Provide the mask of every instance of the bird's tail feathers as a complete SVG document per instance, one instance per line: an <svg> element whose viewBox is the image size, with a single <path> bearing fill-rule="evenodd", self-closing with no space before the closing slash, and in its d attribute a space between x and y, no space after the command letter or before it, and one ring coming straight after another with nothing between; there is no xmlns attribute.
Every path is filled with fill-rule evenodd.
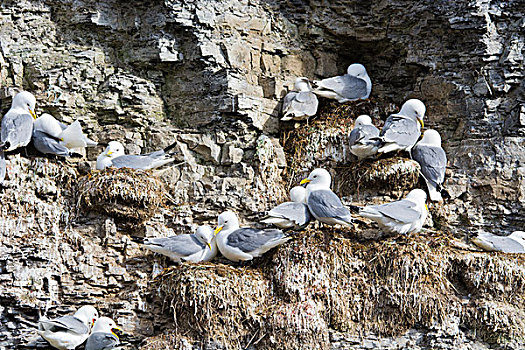
<svg viewBox="0 0 525 350"><path fill-rule="evenodd" d="M67 148L79 148L86 147L87 143L84 139L84 137L80 123L78 120L76 120L60 133L59 138Z"/></svg>
<svg viewBox="0 0 525 350"><path fill-rule="evenodd" d="M0 185L3 184L4 178L5 180L6 170L6 166L5 157L3 149L0 148Z"/></svg>

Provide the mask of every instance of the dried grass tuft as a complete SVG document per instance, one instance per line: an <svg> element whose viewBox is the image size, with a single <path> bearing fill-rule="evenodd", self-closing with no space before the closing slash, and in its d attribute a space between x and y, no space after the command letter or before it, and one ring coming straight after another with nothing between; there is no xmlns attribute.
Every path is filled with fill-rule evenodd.
<svg viewBox="0 0 525 350"><path fill-rule="evenodd" d="M122 169L114 169L110 168L103 171L97 171L80 178L78 186L78 204L86 209L104 213L115 218L129 220L136 222L144 221L152 217L158 208L164 204L164 187L161 181L155 177L148 171L143 171L124 168Z"/></svg>

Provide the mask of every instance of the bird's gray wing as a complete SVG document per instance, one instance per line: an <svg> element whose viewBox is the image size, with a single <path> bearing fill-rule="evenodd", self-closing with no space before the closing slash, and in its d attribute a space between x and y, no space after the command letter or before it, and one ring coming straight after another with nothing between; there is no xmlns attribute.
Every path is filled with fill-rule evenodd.
<svg viewBox="0 0 525 350"><path fill-rule="evenodd" d="M68 125L65 124L59 121L57 121L61 129L63 130L67 129Z"/></svg>
<svg viewBox="0 0 525 350"><path fill-rule="evenodd" d="M173 236L165 238L150 238L144 241L144 245L149 245L161 247L182 256L189 256L194 254L200 251L206 247L206 246L197 239L194 235L190 234L183 234L181 235Z"/></svg>
<svg viewBox="0 0 525 350"><path fill-rule="evenodd" d="M352 146L360 142L365 139L366 139L366 135L363 130L362 127L357 127L353 129L349 135L349 145Z"/></svg>
<svg viewBox="0 0 525 350"><path fill-rule="evenodd" d="M367 95L367 88L366 83L364 80L345 74L346 75L324 79L319 82L319 87L324 89L331 90L347 99L352 100L358 99L362 97Z"/></svg>
<svg viewBox="0 0 525 350"><path fill-rule="evenodd" d="M265 245L270 241L275 240L281 238L285 236L281 230L273 229L262 230L251 228L239 228L230 234L227 239L227 245L237 248L246 253L251 252Z"/></svg>
<svg viewBox="0 0 525 350"><path fill-rule="evenodd" d="M291 101L292 109L296 111L302 112L307 115L313 115L317 112L318 106L318 101L317 96L312 92L308 91L304 91L296 94L295 99Z"/></svg>
<svg viewBox="0 0 525 350"><path fill-rule="evenodd" d="M44 154L52 154L64 157L68 157L71 155L69 149L63 145L55 138L41 131L33 130L33 144L38 151Z"/></svg>
<svg viewBox="0 0 525 350"><path fill-rule="evenodd" d="M317 217L334 218L346 218L351 217L350 211L344 206L339 198L335 193L330 190L317 190L310 193L308 197L308 207L310 211L313 215Z"/></svg>
<svg viewBox="0 0 525 350"><path fill-rule="evenodd" d="M400 115L390 115L387 119L382 130L381 131L380 136L384 142L391 143L397 143L395 144L406 146L415 144L421 134L418 122L416 120Z"/></svg>
<svg viewBox="0 0 525 350"><path fill-rule="evenodd" d="M48 326L47 328L54 332L67 330L79 334L88 334L90 330L82 321L77 318L73 316L63 316L59 318L50 320L40 321Z"/></svg>
<svg viewBox="0 0 525 350"><path fill-rule="evenodd" d="M25 146L30 142L32 134L33 126L33 117L29 114L11 114L7 113L2 120L0 135L2 143L8 142L11 147L17 144L17 147L21 147Z"/></svg>
<svg viewBox="0 0 525 350"><path fill-rule="evenodd" d="M299 92L291 91L284 97L281 110L284 115L293 111L293 102L298 93Z"/></svg>
<svg viewBox="0 0 525 350"><path fill-rule="evenodd" d="M304 225L310 221L310 214L307 207L304 203L290 202L286 202L279 205L268 212L268 215L293 221L295 223L299 225Z"/></svg>
<svg viewBox="0 0 525 350"><path fill-rule="evenodd" d="M417 220L421 217L421 213L416 209L416 204L410 201L406 200L402 200L394 202L380 205L376 206L371 206L376 209L383 215L403 223L411 223Z"/></svg>
<svg viewBox="0 0 525 350"><path fill-rule="evenodd" d="M85 347L85 350L108 350L113 349L120 344L119 340L114 334L102 332L96 332L91 334L87 340Z"/></svg>
<svg viewBox="0 0 525 350"><path fill-rule="evenodd" d="M5 178L6 172L6 164L5 157L3 149L0 148L0 185L2 184Z"/></svg>
<svg viewBox="0 0 525 350"><path fill-rule="evenodd" d="M518 242L508 237L503 237L488 233L480 233L477 237L492 244L495 250L508 253L525 253L525 248Z"/></svg>
<svg viewBox="0 0 525 350"><path fill-rule="evenodd" d="M443 183L446 169L447 159L445 151L440 147L434 146L416 145L412 151L412 157L420 164L422 173L426 180L430 182L435 187Z"/></svg>
<svg viewBox="0 0 525 350"><path fill-rule="evenodd" d="M158 150L156 151L144 154L139 155L142 156L146 156L152 158L163 158L167 155L166 154L164 150Z"/></svg>
<svg viewBox="0 0 525 350"><path fill-rule="evenodd" d="M142 155L123 155L112 159L112 165L117 168L122 168L143 169L147 169L151 168L153 164L154 158L148 156Z"/></svg>

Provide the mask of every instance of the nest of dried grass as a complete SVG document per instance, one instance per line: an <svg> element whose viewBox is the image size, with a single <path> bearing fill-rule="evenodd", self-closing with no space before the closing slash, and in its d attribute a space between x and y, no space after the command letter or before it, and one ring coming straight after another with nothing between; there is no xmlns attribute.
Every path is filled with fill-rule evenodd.
<svg viewBox="0 0 525 350"><path fill-rule="evenodd" d="M131 220L135 222L147 220L152 217L159 207L164 204L165 194L163 183L148 171L144 171L122 168L124 169L118 169L109 168L103 171L97 171L80 178L78 185L78 202L84 209L103 213L118 219Z"/></svg>
<svg viewBox="0 0 525 350"><path fill-rule="evenodd" d="M362 244L343 238L335 232L331 233L324 232L304 236L301 241L295 241L280 250L274 259L274 284L281 298L295 302L303 300L322 300L325 308L318 311L326 316L325 323L338 331L360 334L369 332L387 336L399 335L411 328L445 328L454 319L461 320L459 325L474 329L481 340L500 343L525 338L524 318L525 300L524 286L525 278L524 258L516 255L501 254L471 253L457 250L450 245L448 236L441 234L433 236L418 235Z"/></svg>
<svg viewBox="0 0 525 350"><path fill-rule="evenodd" d="M525 339L525 257L506 254L473 253L459 250L451 242L452 236L441 233L426 233L388 239L380 242L359 242L343 237L339 230L327 229L322 231L308 230L278 249L271 258L258 262L257 268L236 268L219 264L185 265L171 269L156 280L154 285L171 307L175 322L173 334L185 335L200 342L214 340L231 348L245 348L252 343L258 349L326 349L330 347L329 330L333 329L353 335L376 334L383 336L397 336L412 328L445 330L463 327L474 330L478 340L500 343Z"/></svg>
<svg viewBox="0 0 525 350"><path fill-rule="evenodd" d="M166 303L170 305L174 320L174 332L189 335L193 338L206 341L216 341L232 349L245 348L250 344L258 340L257 336L262 325L266 309L271 303L269 281L262 273L252 269L238 268L226 265L204 264L198 265L186 264L179 267L175 267L158 276L152 285L160 292Z"/></svg>
<svg viewBox="0 0 525 350"><path fill-rule="evenodd" d="M418 183L420 166L416 161L400 157L393 157L383 159L362 161L350 166L342 166L336 168L335 187L337 192L344 196L358 194L365 192L369 189L386 193L391 193L402 190L415 188Z"/></svg>

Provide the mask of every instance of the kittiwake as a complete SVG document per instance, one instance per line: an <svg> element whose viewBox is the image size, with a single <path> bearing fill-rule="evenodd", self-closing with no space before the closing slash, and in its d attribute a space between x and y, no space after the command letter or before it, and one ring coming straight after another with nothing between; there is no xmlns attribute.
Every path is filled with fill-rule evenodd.
<svg viewBox="0 0 525 350"><path fill-rule="evenodd" d="M508 236L500 236L485 232L480 232L477 237L473 238L472 242L481 248L487 251L497 251L509 253L525 253L525 231L516 231Z"/></svg>
<svg viewBox="0 0 525 350"><path fill-rule="evenodd" d="M312 91L311 85L308 79L303 77L295 79L294 91L289 92L284 98L282 108L283 117L281 119L282 121L295 120L303 120L315 115L317 113L318 105L318 100L316 95Z"/></svg>
<svg viewBox="0 0 525 350"><path fill-rule="evenodd" d="M51 344L54 348L61 350L69 350L74 349L85 341L89 336L91 328L96 320L98 319L98 312L93 306L87 305L77 310L73 316L63 316L52 320L42 319L39 321L38 328L38 334Z"/></svg>
<svg viewBox="0 0 525 350"><path fill-rule="evenodd" d="M418 140L421 134L421 127L424 127L423 119L426 111L425 105L419 99L410 99L404 103L399 113L391 115L388 117L382 129L378 139L382 141L377 153L386 153L405 150L410 152L412 148Z"/></svg>
<svg viewBox="0 0 525 350"><path fill-rule="evenodd" d="M209 261L217 255L217 246L214 234L212 228L206 225L202 225L197 228L195 234L184 234L163 238L148 238L144 240L144 247L152 251L167 256L175 262L180 263L181 260L196 263Z"/></svg>
<svg viewBox="0 0 525 350"><path fill-rule="evenodd" d="M364 66L356 63L349 66L345 75L325 79L313 82L314 88L313 92L318 95L327 98L336 100L341 103L362 99L366 99L369 97L372 87L372 83Z"/></svg>
<svg viewBox="0 0 525 350"><path fill-rule="evenodd" d="M311 214L319 221L331 225L339 224L348 226L352 224L354 220L349 210L342 203L339 197L330 189L331 181L331 176L327 170L321 168L317 168L312 171L307 178L302 180L301 184L308 184L306 188L307 192L306 197L306 202Z"/></svg>
<svg viewBox="0 0 525 350"><path fill-rule="evenodd" d="M174 161L173 154L168 152L177 145L175 143L161 150L160 150L146 154L138 155L125 155L123 145L117 141L111 141L103 152L97 157L96 170L103 170L107 167L139 169L146 170L156 168Z"/></svg>
<svg viewBox="0 0 525 350"><path fill-rule="evenodd" d="M5 114L1 121L0 140L0 148L4 151L11 151L17 148L26 146L30 142L33 128L34 119L36 119L35 109L36 99L30 92L22 91L14 96L10 110Z"/></svg>
<svg viewBox="0 0 525 350"><path fill-rule="evenodd" d="M355 155L361 160L366 158L375 156L381 142L377 139L380 133L379 129L372 124L372 119L367 115L360 115L355 121L353 129L349 135L349 142L350 152Z"/></svg>
<svg viewBox="0 0 525 350"><path fill-rule="evenodd" d="M285 234L281 230L273 229L266 229L264 230L252 228L240 228L238 219L235 213L227 211L220 214L218 218L218 225L215 231L216 238L218 247L223 256L234 262L251 260L256 257L259 257L269 250L288 241L291 238Z"/></svg>
<svg viewBox="0 0 525 350"><path fill-rule="evenodd" d="M377 222L384 231L391 233L406 234L406 233L419 232L422 228L428 213L428 209L425 202L427 198L425 191L418 189L414 189L403 199L395 202L378 205L372 205L359 209L359 215Z"/></svg>
<svg viewBox="0 0 525 350"><path fill-rule="evenodd" d="M306 204L306 189L301 186L295 186L290 191L290 196L291 202L282 203L270 210L265 218L260 222L271 224L283 229L303 229L310 221L310 213L307 205Z"/></svg>
<svg viewBox="0 0 525 350"><path fill-rule="evenodd" d="M421 140L416 144L412 150L412 157L421 165L421 173L427 185L431 201L442 201L442 197L440 192L440 188L444 180L447 162L446 154L441 145L441 138L438 132L432 129L429 129L424 132Z"/></svg>
<svg viewBox="0 0 525 350"><path fill-rule="evenodd" d="M85 345L85 350L109 350L114 349L120 344L119 337L117 333L122 332L121 328L117 326L115 322L111 318L105 317L100 317L95 323L91 334L88 338Z"/></svg>

